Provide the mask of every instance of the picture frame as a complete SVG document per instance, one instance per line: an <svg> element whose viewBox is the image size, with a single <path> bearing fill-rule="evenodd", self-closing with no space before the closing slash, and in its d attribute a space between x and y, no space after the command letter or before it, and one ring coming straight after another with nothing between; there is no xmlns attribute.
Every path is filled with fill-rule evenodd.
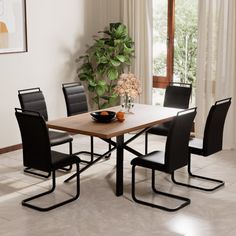
<svg viewBox="0 0 236 236"><path fill-rule="evenodd" d="M27 32L26 9L26 0L0 0L0 54L13 53L27 52L28 51L27 44Z"/></svg>

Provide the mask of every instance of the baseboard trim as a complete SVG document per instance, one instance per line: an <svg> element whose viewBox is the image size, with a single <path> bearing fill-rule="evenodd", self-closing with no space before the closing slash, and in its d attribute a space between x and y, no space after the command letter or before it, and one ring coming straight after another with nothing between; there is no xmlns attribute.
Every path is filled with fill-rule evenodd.
<svg viewBox="0 0 236 236"><path fill-rule="evenodd" d="M18 144L14 145L6 147L0 149L0 154L2 154L10 152L21 149L22 148L22 144Z"/></svg>

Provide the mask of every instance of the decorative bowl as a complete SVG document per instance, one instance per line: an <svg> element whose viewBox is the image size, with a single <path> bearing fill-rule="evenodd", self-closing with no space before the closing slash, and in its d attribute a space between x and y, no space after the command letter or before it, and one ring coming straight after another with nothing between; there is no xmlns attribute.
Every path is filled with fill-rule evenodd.
<svg viewBox="0 0 236 236"><path fill-rule="evenodd" d="M115 119L116 112L110 111L97 111L99 112L94 112L90 113L90 114L94 120L98 121L99 122L109 122L113 120L114 119Z"/></svg>

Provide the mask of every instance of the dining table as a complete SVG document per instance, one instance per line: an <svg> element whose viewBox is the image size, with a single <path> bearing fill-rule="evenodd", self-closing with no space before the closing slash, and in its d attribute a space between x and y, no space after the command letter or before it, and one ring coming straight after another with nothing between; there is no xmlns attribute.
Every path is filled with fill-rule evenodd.
<svg viewBox="0 0 236 236"><path fill-rule="evenodd" d="M153 126L172 120L176 116L180 109L158 106L143 104L134 104L134 106L130 112L125 114L125 119L122 123L116 119L114 119L109 122L99 122L93 119L89 112L77 115L55 119L47 122L48 128L64 131L76 134L80 134L97 137L112 145L112 148L84 168L84 170L90 167L99 160L115 150L116 150L116 196L123 196L123 173L124 151L125 150L130 152L137 156L144 155L128 146L128 144L145 132ZM117 112L121 110L121 106L115 106L105 109L106 110ZM124 135L129 133L132 132L132 137L127 140L124 139ZM66 180L70 180L75 176L73 175Z"/></svg>

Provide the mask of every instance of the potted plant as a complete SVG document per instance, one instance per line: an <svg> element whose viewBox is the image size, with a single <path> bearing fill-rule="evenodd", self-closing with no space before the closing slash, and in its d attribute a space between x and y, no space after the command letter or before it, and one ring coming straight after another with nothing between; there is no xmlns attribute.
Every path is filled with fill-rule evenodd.
<svg viewBox="0 0 236 236"><path fill-rule="evenodd" d="M97 104L98 109L106 108L113 105L117 102L118 96L114 89L116 85L120 74L122 74L127 67L131 64L131 60L134 55L134 43L128 34L127 28L124 24L120 23L111 23L108 30L98 32L101 36L95 38L94 44L88 47L85 55L81 56L77 59L80 65L77 71L79 79L87 84L88 90L91 94L93 102Z"/></svg>

